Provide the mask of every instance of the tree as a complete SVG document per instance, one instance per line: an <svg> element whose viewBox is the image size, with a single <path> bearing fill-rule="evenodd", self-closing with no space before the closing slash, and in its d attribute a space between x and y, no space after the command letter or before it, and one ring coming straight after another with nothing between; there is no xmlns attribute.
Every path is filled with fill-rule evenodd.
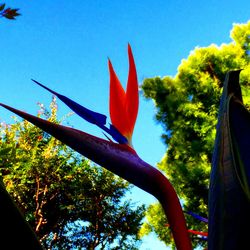
<svg viewBox="0 0 250 250"><path fill-rule="evenodd" d="M7 189L44 246L48 249L70 249L74 248L93 249L97 247L101 249L136 249L139 242L138 233L144 213L144 206L137 207L124 197L131 187L127 182L108 171L96 166L54 138L28 122L15 120L14 124L1 123L0 129L1 133L0 148L0 170ZM41 103L38 116L57 123L62 123L57 118L57 105L54 98L50 106L51 111L46 110Z"/></svg>
<svg viewBox="0 0 250 250"><path fill-rule="evenodd" d="M177 191L183 202L184 211L192 211L207 218L207 212L209 179L213 150L216 128L217 117L222 87L226 73L231 70L243 69L240 81L242 89L244 102L249 110L250 107L250 22L243 24L235 24L231 32L231 42L220 46L213 44L205 48L196 47L190 54L187 59L183 60L179 66L176 76L172 77L168 76L161 78L158 77L145 80L142 86L143 92L145 97L153 100L157 109L156 119L163 127L165 131L162 137L167 146L167 150L162 161L157 166L165 172ZM169 235L169 230L162 221L161 207L156 204L150 206L147 211L148 223L144 224L143 233L147 233L153 231L167 244L171 244L171 238ZM188 227L192 229L207 231L207 226L205 223L198 221L191 216L187 216ZM194 245L200 244L203 245L202 241L196 238L193 241Z"/></svg>

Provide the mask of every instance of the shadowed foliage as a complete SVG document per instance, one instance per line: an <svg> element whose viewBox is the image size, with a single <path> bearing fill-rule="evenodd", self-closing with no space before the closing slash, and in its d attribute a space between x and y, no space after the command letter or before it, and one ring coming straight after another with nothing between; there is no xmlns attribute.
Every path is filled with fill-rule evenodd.
<svg viewBox="0 0 250 250"><path fill-rule="evenodd" d="M18 15L19 17L20 13L18 12L19 10L18 8L14 8L6 7L7 6L3 3L4 4L0 4L0 17L3 17L11 20L15 20Z"/></svg>

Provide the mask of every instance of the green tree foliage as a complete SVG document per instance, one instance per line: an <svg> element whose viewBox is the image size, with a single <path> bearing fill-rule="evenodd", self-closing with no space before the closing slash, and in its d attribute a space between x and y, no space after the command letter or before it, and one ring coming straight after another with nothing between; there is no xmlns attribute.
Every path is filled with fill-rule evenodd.
<svg viewBox="0 0 250 250"><path fill-rule="evenodd" d="M187 59L182 60L177 73L174 77L167 76L162 78L157 77L145 80L142 86L145 97L153 100L157 109L156 119L164 128L165 132L162 137L167 146L167 150L163 159L157 166L163 170L173 184L184 204L184 210L188 211L192 211L201 215L207 217L208 192L209 180L213 148L216 130L217 117L222 87L226 73L231 70L242 69L240 82L242 87L244 102L249 110L250 106L250 22L244 24L235 24L231 32L231 42L227 44L223 44L219 46L213 44L207 47L196 47L190 54ZM158 205L153 205L148 208L147 214L149 223L144 225L144 233L151 231L155 231L161 240L167 244L171 244L171 238L165 224L163 223L161 218L162 214ZM207 231L207 225L187 215L188 227L195 230ZM201 241L194 240L194 245L200 244Z"/></svg>
<svg viewBox="0 0 250 250"><path fill-rule="evenodd" d="M137 249L139 242L138 233L144 213L144 206L139 207L126 200L124 196L131 186L125 181L110 172L92 164L87 160L62 143L26 121L16 121L12 124L8 125L2 122L0 128L1 135L0 144L0 170L7 189L40 239L46 249L96 249ZM57 118L57 106L54 98L48 112L41 104L38 116L53 122L60 123Z"/></svg>

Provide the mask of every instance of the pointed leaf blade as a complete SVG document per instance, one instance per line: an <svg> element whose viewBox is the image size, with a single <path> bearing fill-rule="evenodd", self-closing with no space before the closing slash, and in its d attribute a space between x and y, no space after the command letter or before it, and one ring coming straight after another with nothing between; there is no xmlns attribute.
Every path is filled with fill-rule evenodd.
<svg viewBox="0 0 250 250"><path fill-rule="evenodd" d="M210 178L209 197L209 232L208 249L243 249L248 241L248 231L238 229L248 227L250 223L250 203L245 191L242 187L242 179L247 180L247 170L250 166L245 165L247 162L239 164L238 159L237 152L241 155L239 144L243 143L242 138L250 135L249 131L240 136L236 134L236 129L242 129L237 122L243 122L246 114L240 114L240 109L243 108L241 92L239 82L239 75L240 71L233 71L228 73L224 85L219 112L216 138L213 156L212 169ZM241 103L240 106L235 105L237 103ZM237 141L234 141L234 138L237 137ZM249 138L245 140L250 140Z"/></svg>

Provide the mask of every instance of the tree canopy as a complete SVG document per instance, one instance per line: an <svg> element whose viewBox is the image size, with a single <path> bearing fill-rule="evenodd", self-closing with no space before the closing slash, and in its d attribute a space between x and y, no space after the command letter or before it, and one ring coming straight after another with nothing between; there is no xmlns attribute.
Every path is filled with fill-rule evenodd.
<svg viewBox="0 0 250 250"><path fill-rule="evenodd" d="M20 121L15 118L14 124L1 123L0 128L1 137L0 142L0 172L7 189L46 249L70 249L74 248L89 249L131 249L137 249L140 242L138 233L144 213L144 207L132 203L124 197L131 187L127 182L101 167L94 165L88 160L78 154L51 136L26 121ZM57 117L57 105L54 98L48 111L41 103L38 116L57 123L62 123Z"/></svg>
<svg viewBox="0 0 250 250"><path fill-rule="evenodd" d="M187 59L182 60L175 77L167 76L161 78L157 77L145 80L142 86L143 92L145 97L153 100L157 109L156 120L164 127L164 133L162 137L167 146L167 150L162 161L157 166L167 175L183 202L184 211L191 211L207 218L208 192L211 163L216 129L217 117L223 82L228 71L242 69L240 80L245 105L250 110L250 22L244 24L235 24L231 32L231 42L227 44L223 44L219 46L212 44L207 47L196 47L190 54ZM160 239L167 244L171 244L171 238L169 229L166 226L162 219L163 214L159 205L155 204L150 206L147 211L148 223L144 224L143 233L152 231L156 232ZM207 225L203 222L198 221L191 216L187 216L188 227L195 230L207 231ZM194 245L205 244L195 236L193 242Z"/></svg>

